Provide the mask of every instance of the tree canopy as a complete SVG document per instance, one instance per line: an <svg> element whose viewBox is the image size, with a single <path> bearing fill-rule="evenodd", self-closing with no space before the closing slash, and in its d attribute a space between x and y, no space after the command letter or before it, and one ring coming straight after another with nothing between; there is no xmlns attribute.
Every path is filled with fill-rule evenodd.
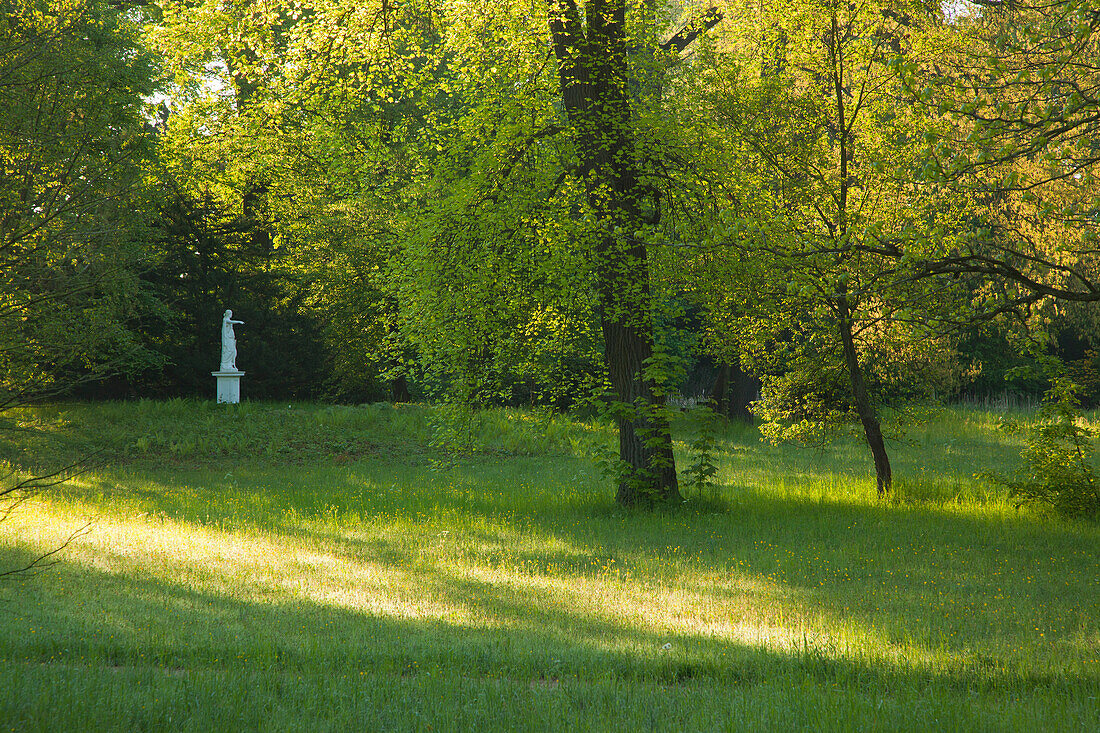
<svg viewBox="0 0 1100 733"><path fill-rule="evenodd" d="M116 6L94 0L40 0L26 3L5 3L0 25L0 406L29 400L86 379L156 362L157 356L143 349L130 321L144 300L136 274L151 257L144 247L147 167L151 158L151 143L144 114L144 98L156 89L157 68L141 43L139 23Z"/></svg>
<svg viewBox="0 0 1100 733"><path fill-rule="evenodd" d="M75 0L8 3L0 23L0 369L8 401L116 374L101 393L206 394L215 358L216 324L226 306L242 317L241 361L256 397L324 397L348 401L431 399L459 404L598 405L619 430L619 457L610 463L621 505L658 506L681 500L670 426L670 398L699 395L734 365L763 380L753 411L770 439L818 439L852 425L866 437L882 494L893 479L886 447L899 406L952 395L1028 361L1020 338L1066 358L1100 391L1100 363L1091 348L1100 283L1097 277L1097 13L1082 0L944 5L922 2L577 0L440 3L423 0L160 1L147 5Z"/></svg>

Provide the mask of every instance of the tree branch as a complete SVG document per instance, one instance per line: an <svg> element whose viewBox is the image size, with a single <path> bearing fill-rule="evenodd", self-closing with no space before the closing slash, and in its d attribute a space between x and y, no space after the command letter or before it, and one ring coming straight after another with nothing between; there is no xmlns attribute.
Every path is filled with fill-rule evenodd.
<svg viewBox="0 0 1100 733"><path fill-rule="evenodd" d="M712 6L703 15L694 17L683 27L667 40L659 45L662 50L668 52L680 53L690 45L698 36L714 27L723 19L723 15L717 6Z"/></svg>

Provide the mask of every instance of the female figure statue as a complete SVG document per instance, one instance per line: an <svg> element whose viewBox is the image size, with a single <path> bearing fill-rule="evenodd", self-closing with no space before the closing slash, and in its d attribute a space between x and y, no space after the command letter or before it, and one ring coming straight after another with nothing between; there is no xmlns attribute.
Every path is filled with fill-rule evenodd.
<svg viewBox="0 0 1100 733"><path fill-rule="evenodd" d="M235 336L233 328L233 324L243 324L243 321L235 320L232 319L232 310L227 309L224 314L222 324L221 357L220 369L223 371L237 371L235 363L237 353Z"/></svg>

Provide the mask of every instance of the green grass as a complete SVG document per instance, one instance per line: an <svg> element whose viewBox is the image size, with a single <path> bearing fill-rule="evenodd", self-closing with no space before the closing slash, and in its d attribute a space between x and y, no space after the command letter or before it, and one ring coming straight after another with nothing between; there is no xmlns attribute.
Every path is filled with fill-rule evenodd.
<svg viewBox="0 0 1100 733"><path fill-rule="evenodd" d="M13 434L2 457L19 469L41 468L100 447L106 464L0 522L0 567L8 567L56 545L91 518L92 530L65 551L63 564L0 588L0 726L17 730L870 730L1095 730L1100 728L1100 528L1016 509L1002 491L974 477L979 470L1011 470L1020 451L987 411L945 410L892 448L899 488L890 500L877 501L866 448L848 438L820 452L764 445L752 429L730 428L720 438L718 489L692 497L677 511L638 513L619 510L588 454L613 438L608 426L514 410L477 415L468 452L454 468L438 444L430 410L414 406L218 405L182 402L41 407L14 416L39 431ZM676 426L682 449L691 428Z"/></svg>

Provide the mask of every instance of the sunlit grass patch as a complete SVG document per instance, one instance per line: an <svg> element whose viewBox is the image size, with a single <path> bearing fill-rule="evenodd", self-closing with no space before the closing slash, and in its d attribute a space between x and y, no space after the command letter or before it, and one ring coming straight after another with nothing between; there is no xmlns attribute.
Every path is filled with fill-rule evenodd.
<svg viewBox="0 0 1100 733"><path fill-rule="evenodd" d="M0 650L13 684L0 698L0 720L46 728L210 727L230 721L263 721L281 729L341 726L455 729L471 722L497 729L548 729L562 720L549 709L572 710L572 729L637 726L665 729L820 725L822 718L850 728L996 728L1007 722L1060 730L1100 724L1095 698L1100 690L1100 532L1094 525L1062 523L1010 507L965 467L938 447L963 438L967 419L991 460L1009 461L1015 447L997 441L990 419L947 416L942 434L931 427L894 451L904 478L894 499L879 502L860 444L847 441L817 453L761 444L750 431L732 427L720 441L718 500L653 514L621 511L586 454L605 427L563 422L549 444L530 438L546 416L501 411L489 416L495 446L445 470L424 459L402 425L338 417L345 438L406 447L339 460L323 451L292 462L257 454L182 462L165 453L96 470L0 524L0 563L46 550L91 517L94 531L66 552L64 565L4 588L10 613L0 616ZM298 406L303 427L331 419L322 407ZM81 700L72 710L33 701L32 689L48 690L52 700ZM95 408L73 408L68 425L96 424ZM160 420L183 420L174 404ZM73 441L91 440L71 426ZM220 687L232 702L214 699Z"/></svg>

